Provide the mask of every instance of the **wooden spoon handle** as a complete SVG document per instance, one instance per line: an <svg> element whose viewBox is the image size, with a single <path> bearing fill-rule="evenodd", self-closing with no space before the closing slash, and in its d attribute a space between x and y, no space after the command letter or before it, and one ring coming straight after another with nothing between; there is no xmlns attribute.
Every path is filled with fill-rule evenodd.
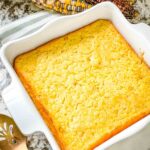
<svg viewBox="0 0 150 150"><path fill-rule="evenodd" d="M26 143L26 140L25 140L17 146L13 148L15 149L12 150L28 150Z"/></svg>

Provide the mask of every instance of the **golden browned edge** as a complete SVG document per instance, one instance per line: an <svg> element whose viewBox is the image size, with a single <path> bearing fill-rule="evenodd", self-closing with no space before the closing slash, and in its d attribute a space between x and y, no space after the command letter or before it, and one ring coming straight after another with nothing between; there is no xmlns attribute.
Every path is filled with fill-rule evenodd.
<svg viewBox="0 0 150 150"><path fill-rule="evenodd" d="M45 109L44 107L40 102L40 101L33 91L31 87L28 83L24 77L19 71L15 65L15 62L14 65L15 71L16 71L24 86L27 91L31 97L32 100L36 106L40 113L43 118L43 119L46 123L48 127L49 127L52 132L52 133L56 139L57 142L61 147L62 148L64 149L64 146L61 140L60 140L61 138L57 135L60 135L56 132L58 131L56 130L52 120L51 118L52 118Z"/></svg>
<svg viewBox="0 0 150 150"><path fill-rule="evenodd" d="M15 62L16 58L15 58L13 66L14 66L14 68L22 82L24 86L28 92L32 99L34 103L38 109L40 113L43 118L43 119L49 128L52 132L52 133L56 139L57 142L62 150L65 150L65 146L54 125L52 120L52 116L49 115L47 111L42 104L38 98L33 91L30 85L26 80L23 75L19 71L15 65ZM90 146L89 150L92 150L112 137L137 122L143 118L150 114L150 112L145 112L137 116L133 119L133 118L126 122L127 123L122 126L119 126L110 133L107 134L103 136L104 137L100 139L94 143ZM143 57L139 57L139 56L134 50L128 42L126 41L127 43L135 53L141 60L142 62L144 61L145 65L147 65L149 69L150 67L144 60L143 61ZM114 26L116 30L121 36L124 40L124 38L116 28L115 26ZM83 27L79 29L72 32L75 32L83 28ZM52 40L51 41L57 40L57 38ZM26 52L23 54L27 53L29 52ZM70 34L69 32L67 35ZM41 46L44 45L43 43ZM31 49L30 53L32 51ZM17 58L19 56L18 54ZM110 22L112 23L111 20ZM59 36L58 38L60 38Z"/></svg>
<svg viewBox="0 0 150 150"><path fill-rule="evenodd" d="M105 135L104 135L102 139L100 139L92 145L91 144L91 148L88 150L92 150L109 139L115 135L126 129L130 126L137 122L148 115L149 113L150 112L145 112L141 114L133 119L130 120L126 122L127 123L122 126L119 126L110 133L109 133Z"/></svg>

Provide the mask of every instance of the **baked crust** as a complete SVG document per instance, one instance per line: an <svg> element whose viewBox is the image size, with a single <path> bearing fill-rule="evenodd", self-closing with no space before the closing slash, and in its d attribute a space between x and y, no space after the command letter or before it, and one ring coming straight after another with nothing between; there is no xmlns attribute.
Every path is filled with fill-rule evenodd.
<svg viewBox="0 0 150 150"><path fill-rule="evenodd" d="M61 148L64 150L76 150L80 149L85 150L89 150L93 149L121 131L133 124L147 115L150 114L150 71L147 65L135 54L130 46L126 42L109 21L104 20L100 20L72 33L52 41L30 52L21 55L16 58L14 63L14 67L16 71L44 120L52 132ZM102 35L101 40L95 40L91 45L95 44L92 50L87 47L84 47L86 43L80 44L80 41L84 39L90 44L90 41L94 39L91 34ZM78 82L74 80L75 76L72 79L68 74L72 71L77 71L77 75L80 75L79 81L83 81L83 86L80 86ZM64 62L59 60L64 60L66 59L70 60L69 66L65 66ZM103 39L105 44L109 44L107 48L104 47L108 45L102 45L95 46L98 43L102 41ZM77 47L74 44L79 44L77 48L81 50L89 49L86 51L73 50ZM108 78L107 69L110 75L112 75L111 78ZM112 44L106 39L112 39ZM72 92L72 96L70 97L69 92ZM53 87L54 87L52 91L48 90ZM65 100L61 97L65 95ZM112 64L113 62L116 67L115 68ZM74 115L74 117L70 117L69 115ZM75 61L76 65L72 66ZM66 83L67 87L63 88ZM85 74L86 70L89 74ZM68 78L64 78L66 74ZM88 79L84 77L88 75ZM67 93L63 93L66 89ZM84 94L82 98L79 97ZM73 96L78 97L74 99ZM59 90L63 90L60 93ZM79 61L80 65L77 64ZM36 69L41 69L40 71Z"/></svg>

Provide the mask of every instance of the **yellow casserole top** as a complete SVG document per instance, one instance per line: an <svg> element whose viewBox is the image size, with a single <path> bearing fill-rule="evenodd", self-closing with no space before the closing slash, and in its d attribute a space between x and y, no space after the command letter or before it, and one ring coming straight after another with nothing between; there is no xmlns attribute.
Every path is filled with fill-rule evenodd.
<svg viewBox="0 0 150 150"><path fill-rule="evenodd" d="M87 26L69 34L49 42L27 53L18 56L15 61L14 66L19 76L48 125L56 138L62 149L69 150L84 150L93 149L96 145L100 144L109 138L150 113L150 70L146 64L136 55L134 51L125 40L117 31L111 22L104 20L99 20Z"/></svg>

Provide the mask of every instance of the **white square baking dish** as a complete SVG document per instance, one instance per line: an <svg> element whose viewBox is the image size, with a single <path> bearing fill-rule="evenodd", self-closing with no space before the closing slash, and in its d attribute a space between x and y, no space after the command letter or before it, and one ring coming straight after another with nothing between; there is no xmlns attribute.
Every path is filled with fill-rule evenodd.
<svg viewBox="0 0 150 150"><path fill-rule="evenodd" d="M45 26L35 33L30 35L8 43L2 47L0 57L1 55L1 59L9 73L12 79L11 84L7 88L3 90L2 95L10 113L19 127L23 134L27 135L32 133L36 131L43 131L51 145L53 150L57 150L60 149L58 145L50 131L44 122L29 96L16 74L13 68L13 61L16 56L35 48L46 42L75 30L93 22L98 19L107 19L113 22L113 23L118 30L124 37L128 42L134 49L139 56L143 57L146 63L150 66L150 27L143 23L135 25L130 24L124 17L118 8L113 4L109 2L106 2L99 4L88 10L82 13L76 15L59 17L55 19L48 22ZM135 133L141 129L147 124L150 123L150 115L149 115L123 131L113 137L102 144L95 149L98 150L103 150L118 141L128 137Z"/></svg>

